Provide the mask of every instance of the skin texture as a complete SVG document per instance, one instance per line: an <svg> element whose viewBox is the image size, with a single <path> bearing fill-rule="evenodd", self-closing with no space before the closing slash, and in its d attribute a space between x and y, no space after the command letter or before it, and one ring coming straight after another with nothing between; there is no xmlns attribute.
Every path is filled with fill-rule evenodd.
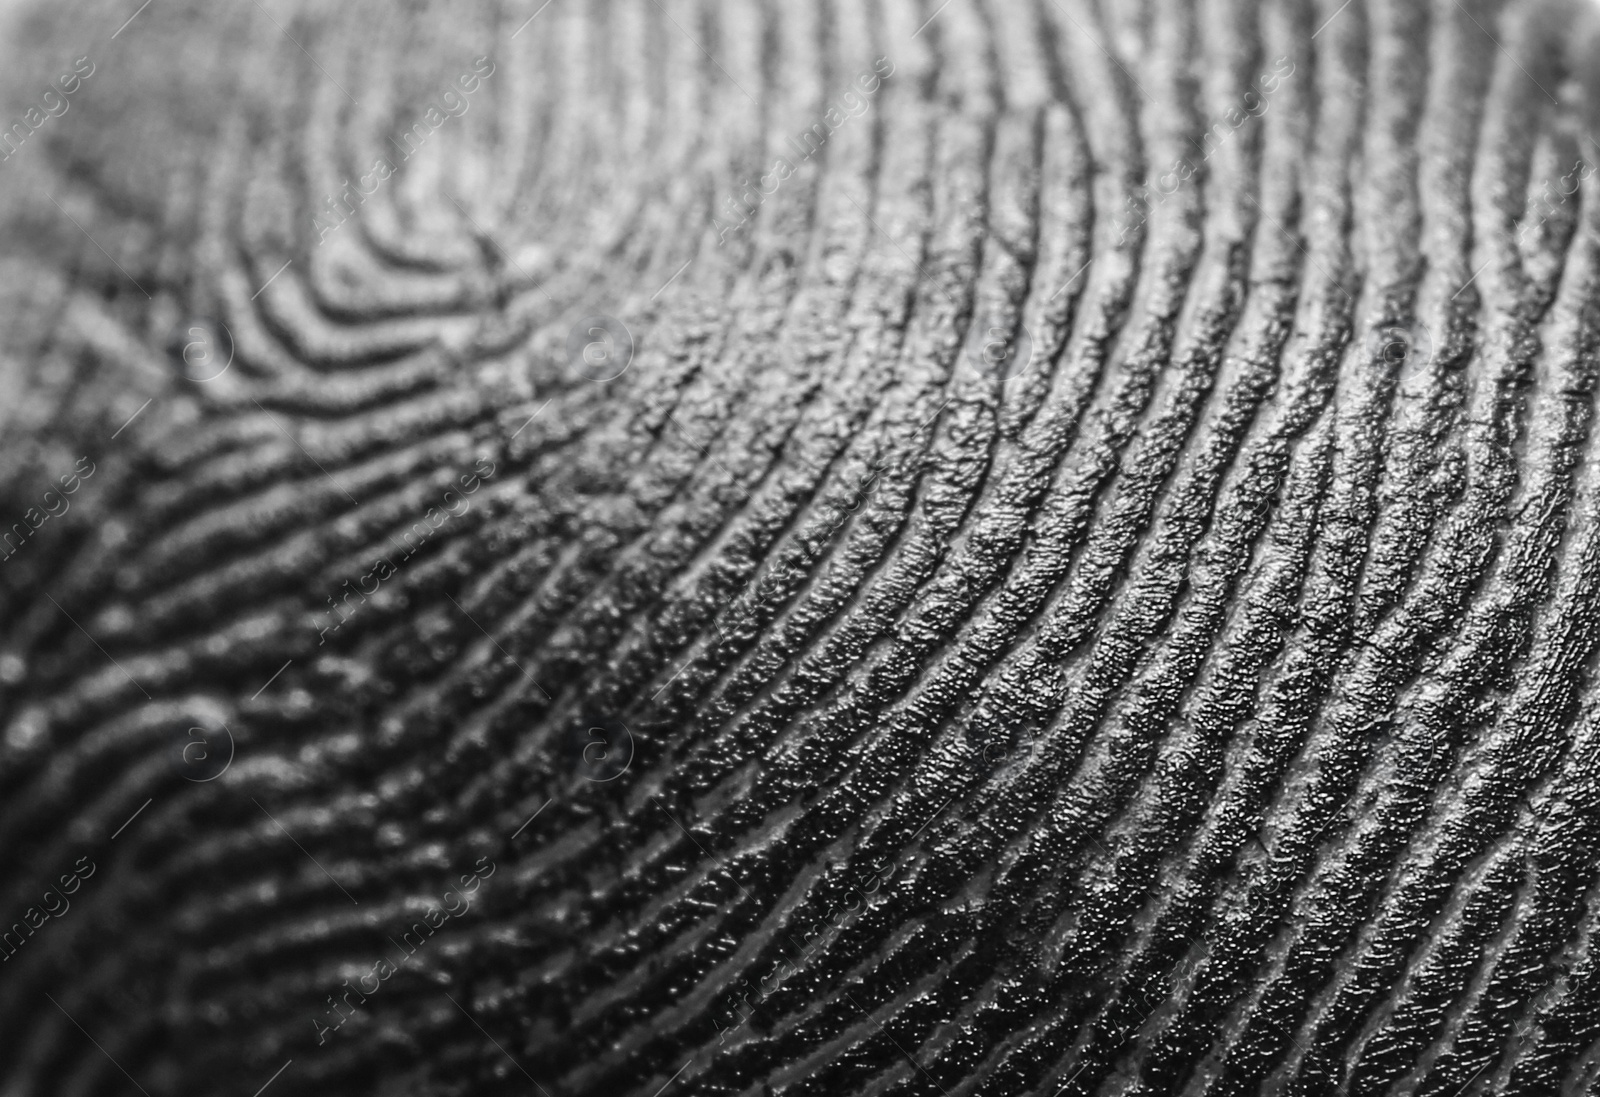
<svg viewBox="0 0 1600 1097"><path fill-rule="evenodd" d="M23 137L0 161L0 520L0 901L0 1094L203 1093L923 1095L1591 1093L1600 1070L1600 732L1593 682L1600 628L1600 469L1593 437L1600 297L1594 12L1579 3L761 2L186 4L6 8L4 100Z"/></svg>

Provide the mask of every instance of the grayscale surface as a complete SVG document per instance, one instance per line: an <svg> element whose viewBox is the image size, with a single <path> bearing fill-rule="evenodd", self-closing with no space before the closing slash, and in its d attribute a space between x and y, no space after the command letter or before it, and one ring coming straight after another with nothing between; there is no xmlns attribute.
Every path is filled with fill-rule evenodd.
<svg viewBox="0 0 1600 1097"><path fill-rule="evenodd" d="M1599 8L1583 0L548 0L301 3L278 0L20 2L0 14L0 648L0 1097L395 1095L402 1097L1046 1097L1586 1094L1600 1074L1600 454L1595 413L1600 365Z"/></svg>

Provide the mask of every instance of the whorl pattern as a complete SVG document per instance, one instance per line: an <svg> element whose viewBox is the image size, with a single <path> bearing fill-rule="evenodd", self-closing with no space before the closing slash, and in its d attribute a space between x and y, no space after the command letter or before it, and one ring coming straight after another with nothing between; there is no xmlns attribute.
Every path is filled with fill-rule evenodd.
<svg viewBox="0 0 1600 1097"><path fill-rule="evenodd" d="M1243 0L644 0L220 5L118 1L16 16L6 103L37 102L5 161L0 519L22 533L0 555L0 1094L313 1093L623 1095L1549 1094L1590 1092L1600 1071L1600 716L1592 683L1600 626L1600 450L1593 442L1600 287L1591 12L1575 3ZM91 68L58 116L41 92L83 56Z"/></svg>

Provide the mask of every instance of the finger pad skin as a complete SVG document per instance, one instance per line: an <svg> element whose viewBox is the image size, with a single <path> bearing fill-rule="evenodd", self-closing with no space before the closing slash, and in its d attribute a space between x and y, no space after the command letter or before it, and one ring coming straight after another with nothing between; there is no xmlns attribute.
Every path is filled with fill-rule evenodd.
<svg viewBox="0 0 1600 1097"><path fill-rule="evenodd" d="M703 0L200 5L159 2L0 9L0 328L0 1095L129 1093L638 1095L1586 1094L1600 1076L1600 732L1593 680L1600 633L1600 452L1594 444L1600 287L1595 6L1568 2L773 3Z"/></svg>

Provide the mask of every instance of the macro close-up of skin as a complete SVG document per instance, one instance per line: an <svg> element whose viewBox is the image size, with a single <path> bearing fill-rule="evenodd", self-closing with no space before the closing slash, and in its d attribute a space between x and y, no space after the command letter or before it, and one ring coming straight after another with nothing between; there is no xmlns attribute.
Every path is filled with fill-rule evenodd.
<svg viewBox="0 0 1600 1097"><path fill-rule="evenodd" d="M549 1097L1567 1096L1600 1092L1600 149L1600 5L1586 0L144 0L0 3L0 1097L534 1094Z"/></svg>

